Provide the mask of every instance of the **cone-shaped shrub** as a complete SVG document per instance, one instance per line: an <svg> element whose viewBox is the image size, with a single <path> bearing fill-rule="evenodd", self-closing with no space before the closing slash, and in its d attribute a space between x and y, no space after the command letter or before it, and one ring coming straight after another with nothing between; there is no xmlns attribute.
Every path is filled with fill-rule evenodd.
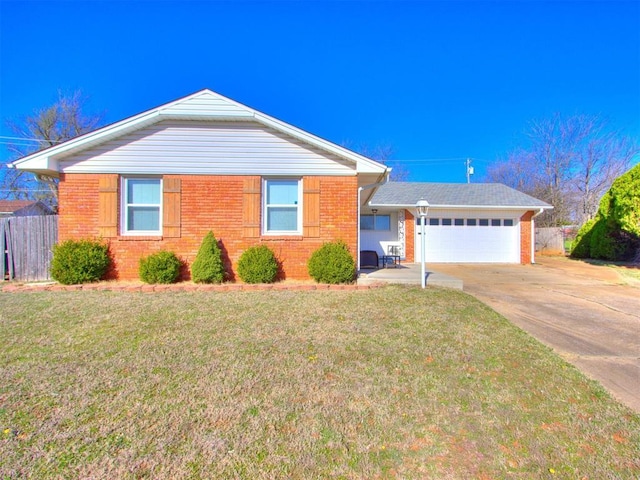
<svg viewBox="0 0 640 480"><path fill-rule="evenodd" d="M225 272L222 257L222 252L214 235L210 230L204 238L196 257L191 267L191 276L193 281L197 283L221 283L224 279Z"/></svg>
<svg viewBox="0 0 640 480"><path fill-rule="evenodd" d="M91 240L68 240L53 247L53 257L51 267L51 272L52 278L61 283L69 285L74 284L78 284L100 280L105 274L109 265L110 261L108 253L108 245L99 241Z"/></svg>
<svg viewBox="0 0 640 480"><path fill-rule="evenodd" d="M278 271L278 262L272 250L265 245L251 247L243 252L238 262L238 276L246 283L254 284L257 283L271 283L275 281Z"/></svg>
<svg viewBox="0 0 640 480"><path fill-rule="evenodd" d="M140 259L139 270L140 279L146 283L153 284L166 284L173 283L177 280L180 273L181 262L173 252L165 251L160 251L156 253Z"/></svg>
<svg viewBox="0 0 640 480"><path fill-rule="evenodd" d="M311 277L319 283L327 283L331 284L348 283L352 282L355 277L356 271L354 259L350 253L347 245L342 241L324 243L319 249L314 252L308 262L308 270Z"/></svg>

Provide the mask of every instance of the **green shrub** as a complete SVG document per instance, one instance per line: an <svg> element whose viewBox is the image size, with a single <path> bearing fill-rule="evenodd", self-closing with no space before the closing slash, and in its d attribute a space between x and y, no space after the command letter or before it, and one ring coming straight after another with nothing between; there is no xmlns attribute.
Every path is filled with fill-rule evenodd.
<svg viewBox="0 0 640 480"><path fill-rule="evenodd" d="M251 247L243 252L238 262L238 276L246 283L254 284L257 283L271 283L275 281L279 268L278 262L272 250L264 245Z"/></svg>
<svg viewBox="0 0 640 480"><path fill-rule="evenodd" d="M156 253L140 259L139 268L139 275L142 281L151 284L166 284L173 283L177 280L180 273L181 262L173 252L165 251L160 251Z"/></svg>
<svg viewBox="0 0 640 480"><path fill-rule="evenodd" d="M341 241L324 243L319 249L314 252L308 262L308 270L311 277L320 283L338 284L339 283L348 283L353 281L355 277L356 271L354 259L350 253L347 245Z"/></svg>
<svg viewBox="0 0 640 480"><path fill-rule="evenodd" d="M197 283L221 283L224 279L225 272L222 257L222 252L215 237L210 230L204 238L196 257L191 267L191 276L193 281Z"/></svg>
<svg viewBox="0 0 640 480"><path fill-rule="evenodd" d="M595 224L595 218L588 221L580 228L572 245L571 253L571 257L581 259L586 258L590 258L590 246L592 230Z"/></svg>
<svg viewBox="0 0 640 480"><path fill-rule="evenodd" d="M51 274L54 279L59 282L67 285L98 281L106 274L110 261L107 244L100 241L88 240L69 240L53 246L53 257L51 267Z"/></svg>
<svg viewBox="0 0 640 480"><path fill-rule="evenodd" d="M615 180L610 189L601 200L596 217L581 228L571 254L575 258L595 258L614 261L623 261L633 259L640 248L640 163Z"/></svg>

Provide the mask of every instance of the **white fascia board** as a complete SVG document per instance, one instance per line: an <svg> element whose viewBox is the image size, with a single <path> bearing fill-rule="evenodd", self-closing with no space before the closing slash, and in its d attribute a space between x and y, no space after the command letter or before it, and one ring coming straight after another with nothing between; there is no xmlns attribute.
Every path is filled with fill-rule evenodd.
<svg viewBox="0 0 640 480"><path fill-rule="evenodd" d="M80 136L61 144L27 156L10 164L9 167L21 170L35 171L38 170L42 173L54 176L58 176L59 172L58 165L58 158L84 149L103 142L109 139L138 129L158 121L158 113L154 110L137 115ZM44 165L46 165L45 171L42 171Z"/></svg>
<svg viewBox="0 0 640 480"><path fill-rule="evenodd" d="M446 209L491 210L522 210L524 211L546 209L553 209L553 206L521 206L505 205L503 206L497 205L442 205L430 204L428 209ZM405 204L389 204L371 203L370 201L369 206L374 207L380 207L412 209L417 206L414 204L409 205Z"/></svg>
<svg viewBox="0 0 640 480"><path fill-rule="evenodd" d="M262 113L254 111L254 116L255 120L262 124L310 144L348 160L356 164L358 173L383 173L389 169L386 166L380 163L367 158L352 151L342 147L281 121Z"/></svg>
<svg viewBox="0 0 640 480"><path fill-rule="evenodd" d="M8 164L9 168L33 171L40 170L40 172L55 176L59 174L57 159L61 156L76 152L108 140L162 120L161 112L180 102L207 93L217 95L209 90L203 90L155 108L145 111L72 139L61 144L27 156ZM48 166L45 172L41 171L41 166L44 158Z"/></svg>
<svg viewBox="0 0 640 480"><path fill-rule="evenodd" d="M237 121L253 119L257 122L310 144L348 160L356 164L356 172L361 173L377 173L382 174L389 171L386 166L269 116L212 91L206 89L184 97L101 128L70 140L57 146L29 155L9 164L10 168L32 171L58 177L59 171L57 159L101 143L112 138L117 137L163 120L171 119ZM225 101L237 107L238 111L224 115L200 113L194 114L182 114L171 111L176 105L202 95L212 95Z"/></svg>

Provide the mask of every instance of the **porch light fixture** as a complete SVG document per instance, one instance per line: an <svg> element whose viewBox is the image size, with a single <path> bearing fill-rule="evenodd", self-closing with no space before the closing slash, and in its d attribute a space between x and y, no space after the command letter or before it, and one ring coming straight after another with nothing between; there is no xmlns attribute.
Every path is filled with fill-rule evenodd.
<svg viewBox="0 0 640 480"><path fill-rule="evenodd" d="M371 210L372 214L375 216L378 211L378 209L374 208L372 209Z"/></svg>
<svg viewBox="0 0 640 480"><path fill-rule="evenodd" d="M427 200L422 197L416 204L416 214L420 217L421 231L421 285L423 289L426 287L426 282L425 247L425 228L426 218L428 214L429 204Z"/></svg>

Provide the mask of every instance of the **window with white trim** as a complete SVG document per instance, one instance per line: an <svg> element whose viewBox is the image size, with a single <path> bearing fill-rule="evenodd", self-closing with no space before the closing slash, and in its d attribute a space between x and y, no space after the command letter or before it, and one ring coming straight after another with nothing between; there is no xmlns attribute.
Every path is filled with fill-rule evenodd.
<svg viewBox="0 0 640 480"><path fill-rule="evenodd" d="M123 177L122 193L122 206L121 210L122 214L121 231L123 235L162 235L162 182L161 178L138 177Z"/></svg>
<svg viewBox="0 0 640 480"><path fill-rule="evenodd" d="M302 233L302 207L302 191L300 179L291 179L273 178L275 179L264 179L263 212L263 232L266 234L289 235L296 235Z"/></svg>

